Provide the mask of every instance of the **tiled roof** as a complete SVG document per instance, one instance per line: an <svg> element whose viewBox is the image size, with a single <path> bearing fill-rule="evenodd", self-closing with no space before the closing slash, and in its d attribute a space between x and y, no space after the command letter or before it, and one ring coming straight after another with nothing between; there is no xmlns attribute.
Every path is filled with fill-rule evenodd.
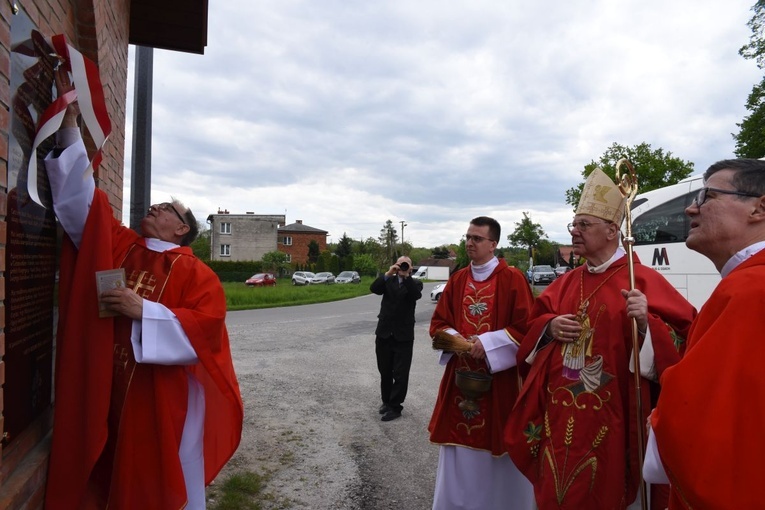
<svg viewBox="0 0 765 510"><path fill-rule="evenodd" d="M327 231L316 228L300 223L295 223L278 228L278 233L287 232L313 233L316 234L327 234Z"/></svg>

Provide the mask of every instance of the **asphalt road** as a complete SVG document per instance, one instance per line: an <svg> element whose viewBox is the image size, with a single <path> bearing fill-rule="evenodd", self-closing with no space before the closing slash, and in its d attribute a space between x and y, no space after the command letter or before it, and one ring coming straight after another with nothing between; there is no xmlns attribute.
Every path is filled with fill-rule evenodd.
<svg viewBox="0 0 765 510"><path fill-rule="evenodd" d="M435 306L429 295L433 283L426 283L416 313L415 344L409 391L401 418L390 422L380 422L379 375L376 368L374 349L374 330L381 297L372 295L333 303L228 313L227 322L235 365L245 405L245 425L242 444L222 475L246 469L269 476L265 491L271 499L263 502L264 508L349 509L431 509L438 448L428 442L427 428L443 369L438 364L427 330Z"/></svg>

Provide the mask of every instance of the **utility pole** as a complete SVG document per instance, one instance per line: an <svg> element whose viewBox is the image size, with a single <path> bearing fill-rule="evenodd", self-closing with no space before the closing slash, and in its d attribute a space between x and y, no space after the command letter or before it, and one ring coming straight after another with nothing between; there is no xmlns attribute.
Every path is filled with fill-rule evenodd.
<svg viewBox="0 0 765 510"><path fill-rule="evenodd" d="M403 255L404 237L404 227L408 225L406 224L404 220L400 221L401 227L401 237L402 253Z"/></svg>
<svg viewBox="0 0 765 510"><path fill-rule="evenodd" d="M151 149L152 127L152 96L153 74L153 48L145 46L136 46L135 60L134 104L133 121L133 137L131 181L130 227L140 234L140 224L148 209L151 204Z"/></svg>

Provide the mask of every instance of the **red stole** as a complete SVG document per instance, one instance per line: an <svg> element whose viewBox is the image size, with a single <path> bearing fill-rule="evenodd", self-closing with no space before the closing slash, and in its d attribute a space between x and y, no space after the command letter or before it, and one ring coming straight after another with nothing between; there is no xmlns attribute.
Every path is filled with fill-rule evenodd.
<svg viewBox="0 0 765 510"><path fill-rule="evenodd" d="M490 370L485 361L477 361L468 354L456 354L448 361L439 391L439 395L430 424L431 441L438 444L450 444L488 451L497 456L505 453L501 433L505 420L511 409L520 386L517 371L513 368L493 374L490 390L476 399L478 411L459 406L466 398L455 384L455 371L464 370L489 374ZM459 333L466 338L497 329L497 315L500 302L497 292L499 278L492 277L482 282L475 281L469 274L461 299L459 312L461 316Z"/></svg>

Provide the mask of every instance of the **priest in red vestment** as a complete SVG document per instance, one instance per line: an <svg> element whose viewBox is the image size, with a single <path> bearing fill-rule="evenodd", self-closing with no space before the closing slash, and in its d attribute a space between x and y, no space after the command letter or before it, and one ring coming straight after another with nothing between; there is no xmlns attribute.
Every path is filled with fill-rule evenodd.
<svg viewBox="0 0 765 510"><path fill-rule="evenodd" d="M178 201L151 206L141 225L143 237L118 223L103 191L95 189L93 177L84 174L89 160L76 123L76 111L70 106L57 139L60 147L45 159L57 215L66 233L60 272L60 320L57 338L55 409L52 446L46 494L46 509L205 509L205 488L235 452L241 438L243 407L233 366L225 323L226 307L224 292L216 275L194 255L188 245L196 234L196 218ZM99 295L96 284L96 271L124 267L125 280Z"/></svg>
<svg viewBox="0 0 765 510"><path fill-rule="evenodd" d="M470 351L457 354L443 351L440 362L446 365L429 427L430 440L440 446L435 492L433 506L434 510L503 508L524 510L533 508L531 487L509 458L502 440L503 427L520 388L520 380L514 363L519 342L526 330L526 321L534 299L523 273L493 255L501 234L499 223L492 218L478 217L471 221L466 236L466 250L471 261L470 265L451 276L434 312L430 327L431 337L442 331L456 336L464 342L471 342ZM490 379L490 386L485 393L472 397L457 387L457 372L468 372Z"/></svg>
<svg viewBox="0 0 765 510"><path fill-rule="evenodd" d="M765 162L754 158L718 161L704 173L704 186L686 212L692 222L685 245L709 258L723 277L700 311L691 329L683 359L664 373L661 380L662 392L652 416L652 434L660 458L671 486L670 509L762 508L762 457L765 450L765 410L765 380L762 367L765 354L762 339L765 321ZM646 470L655 451L650 448L646 458Z"/></svg>
<svg viewBox="0 0 765 510"><path fill-rule="evenodd" d="M636 318L641 339L641 374L646 378L641 385L643 409L650 410L651 384L664 370L679 360L679 347L695 315L695 309L658 273L634 260L635 290L630 291L628 263L624 249L620 246L623 199L617 187L599 168L587 180L570 230L575 254L588 260L585 264L557 279L537 298L530 319L529 329L518 352L519 369L527 376L523 388L505 429L505 438L513 461L533 484L536 501L540 509L624 509L636 500L641 479L637 443L636 391L632 372L632 318Z"/></svg>

